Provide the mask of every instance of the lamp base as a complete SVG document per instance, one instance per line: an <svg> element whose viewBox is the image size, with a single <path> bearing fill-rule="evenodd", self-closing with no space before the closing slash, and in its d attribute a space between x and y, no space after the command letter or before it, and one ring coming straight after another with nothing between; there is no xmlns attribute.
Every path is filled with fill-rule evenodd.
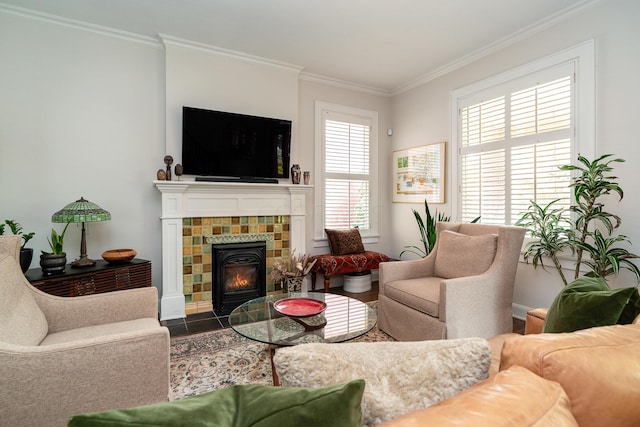
<svg viewBox="0 0 640 427"><path fill-rule="evenodd" d="M94 266L96 263L96 261L89 258L85 255L86 256L82 256L78 259L70 263L71 268L80 268Z"/></svg>

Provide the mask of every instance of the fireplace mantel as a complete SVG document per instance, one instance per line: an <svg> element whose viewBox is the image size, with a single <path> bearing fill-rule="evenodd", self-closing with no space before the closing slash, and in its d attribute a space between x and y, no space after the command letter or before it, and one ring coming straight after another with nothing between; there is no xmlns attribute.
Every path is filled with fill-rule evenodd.
<svg viewBox="0 0 640 427"><path fill-rule="evenodd" d="M185 318L185 304L183 292L182 259L182 219L196 217L249 216L257 216L286 215L290 216L290 243L300 253L305 253L306 196L312 186L285 184L230 183L185 181L153 181L162 196L162 294L160 306L162 320Z"/></svg>

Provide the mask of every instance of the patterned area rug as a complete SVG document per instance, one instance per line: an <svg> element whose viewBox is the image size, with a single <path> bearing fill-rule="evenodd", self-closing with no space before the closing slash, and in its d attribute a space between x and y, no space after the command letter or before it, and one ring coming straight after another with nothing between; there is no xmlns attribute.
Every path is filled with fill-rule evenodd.
<svg viewBox="0 0 640 427"><path fill-rule="evenodd" d="M272 376L270 359L267 345L250 340L239 335L230 328L180 337L171 338L170 370L171 376L172 399L176 400L236 384L253 384L272 385ZM391 337L379 330L376 326L366 334L350 342L358 342L394 341Z"/></svg>

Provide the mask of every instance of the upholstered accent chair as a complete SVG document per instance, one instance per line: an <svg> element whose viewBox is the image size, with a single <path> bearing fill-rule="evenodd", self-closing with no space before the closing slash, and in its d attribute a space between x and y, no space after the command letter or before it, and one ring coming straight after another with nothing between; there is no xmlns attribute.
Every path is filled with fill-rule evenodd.
<svg viewBox="0 0 640 427"><path fill-rule="evenodd" d="M69 416L74 414L130 407L169 400L169 333L167 328L161 326L157 317L157 291L154 287L129 290L71 298L65 298L46 294L33 287L25 278L19 264L20 239L16 236L0 236L0 426L66 426Z"/></svg>
<svg viewBox="0 0 640 427"><path fill-rule="evenodd" d="M515 277L525 229L521 227L461 223L439 222L436 226L438 236L435 247L424 259L381 263L379 269L378 327L400 341L477 337L487 338L513 331L512 302Z"/></svg>

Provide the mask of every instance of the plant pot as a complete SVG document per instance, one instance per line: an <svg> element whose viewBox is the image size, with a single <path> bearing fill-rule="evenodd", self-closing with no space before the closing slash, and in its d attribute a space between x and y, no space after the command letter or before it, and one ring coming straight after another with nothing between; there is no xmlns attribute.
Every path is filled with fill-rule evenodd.
<svg viewBox="0 0 640 427"><path fill-rule="evenodd" d="M24 273L29 269L33 256L33 249L31 248L22 248L20 252L20 263L23 274Z"/></svg>
<svg viewBox="0 0 640 427"><path fill-rule="evenodd" d="M42 269L43 274L48 275L56 274L60 274L64 272L66 265L66 252L61 254L42 254L40 257L40 265Z"/></svg>
<svg viewBox="0 0 640 427"><path fill-rule="evenodd" d="M303 280L304 280L304 276L295 276L297 277L285 278L283 282L283 292L289 293L294 292L301 292Z"/></svg>

